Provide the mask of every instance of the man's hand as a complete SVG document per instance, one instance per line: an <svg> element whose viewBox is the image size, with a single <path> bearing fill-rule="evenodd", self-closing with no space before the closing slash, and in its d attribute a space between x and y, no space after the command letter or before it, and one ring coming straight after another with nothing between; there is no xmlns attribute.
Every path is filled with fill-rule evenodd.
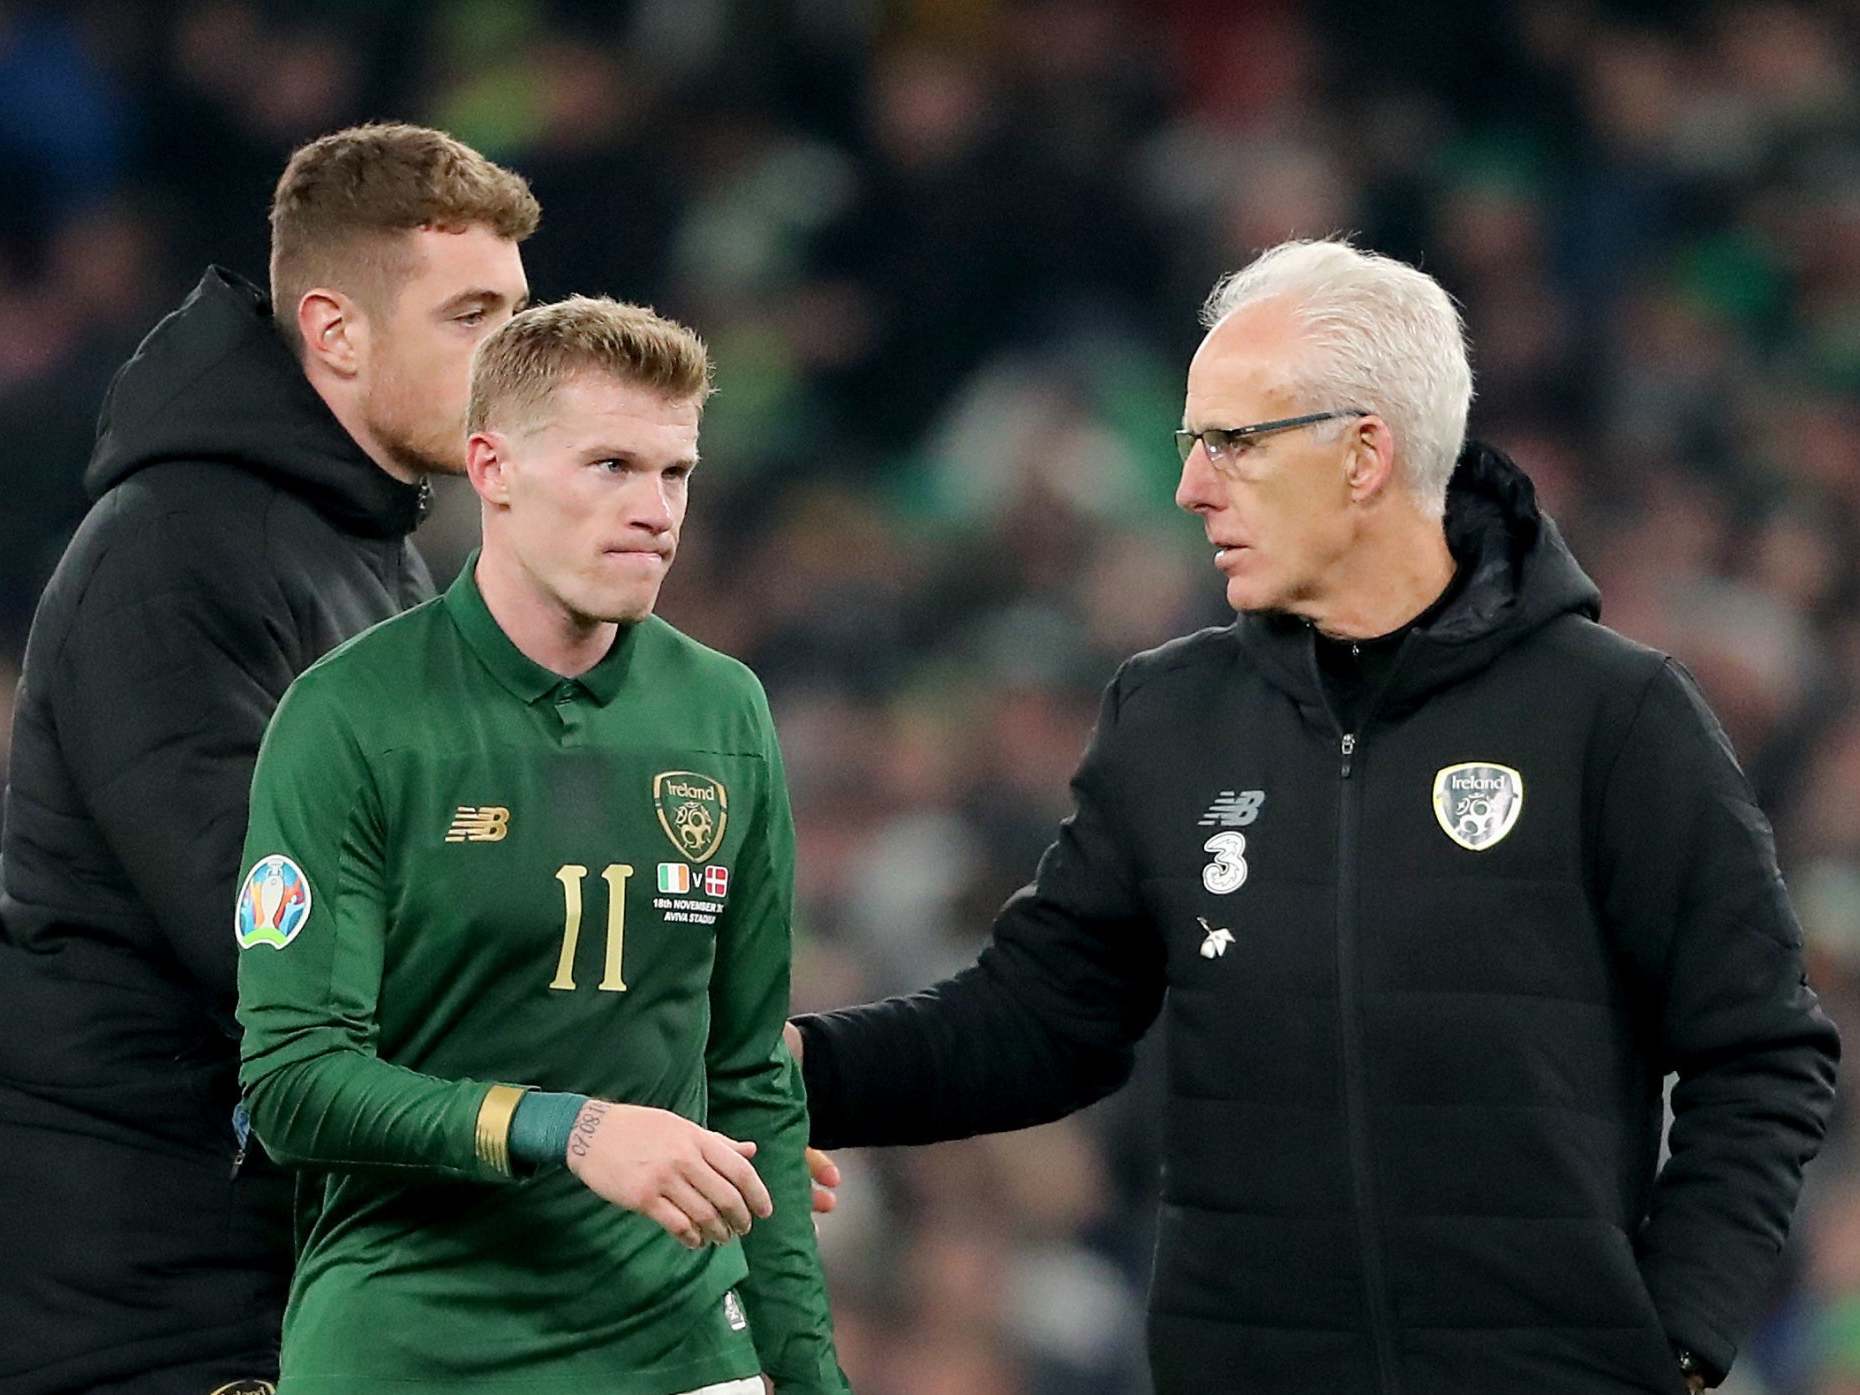
<svg viewBox="0 0 1860 1395"><path fill-rule="evenodd" d="M585 1105L578 1116L566 1152L567 1167L601 1198L654 1220L687 1247L697 1249L707 1242L720 1244L748 1232L753 1217L766 1219L773 1211L772 1199L750 1162L757 1145L727 1138L669 1111L595 1100Z"/></svg>
<svg viewBox="0 0 1860 1395"><path fill-rule="evenodd" d="M797 1065L802 1064L804 1052L804 1040L799 1030L792 1021L783 1023L783 1037Z"/></svg>
<svg viewBox="0 0 1860 1395"><path fill-rule="evenodd" d="M812 1211L816 1214L824 1214L832 1211L838 1203L833 1189L840 1185L842 1178L840 1170L828 1153L809 1147L804 1151L813 1186L812 1197Z"/></svg>

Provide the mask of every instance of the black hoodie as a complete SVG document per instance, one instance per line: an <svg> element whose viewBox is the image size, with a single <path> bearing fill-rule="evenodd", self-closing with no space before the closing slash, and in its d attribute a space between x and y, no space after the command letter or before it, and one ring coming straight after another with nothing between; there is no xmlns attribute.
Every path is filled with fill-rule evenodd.
<svg viewBox="0 0 1860 1395"><path fill-rule="evenodd" d="M1346 1390L1408 1395L1526 1389L1572 1394L1683 1391L1675 1346L1725 1371L1773 1279L1805 1163L1819 1145L1832 1099L1838 1039L1803 980L1799 941L1768 833L1719 727L1680 666L1597 624L1599 598L1510 461L1474 445L1455 472L1446 525L1463 581L1446 605L1412 629L1353 732L1335 723L1305 624L1251 615L1132 658L1116 675L1073 788L1076 806L1030 884L1005 906L976 966L914 997L801 1020L814 1142L828 1146L916 1143L1043 1122L1111 1091L1129 1074L1132 1044L1167 1012L1165 1164L1149 1328L1158 1395ZM1677 1072L1670 1162L1659 1171L1663 1076Z"/></svg>
<svg viewBox="0 0 1860 1395"><path fill-rule="evenodd" d="M268 717L293 678L331 647L432 594L432 578L407 537L423 513L425 490L398 482L372 463L326 408L277 334L261 291L216 267L149 335L112 383L85 482L95 502L63 557L35 613L16 708L0 887L0 1216L13 1228L0 1271L0 1391L70 1391L274 1337L288 1255L256 1201L277 1179L231 1176L236 1145L235 947L230 924L252 769Z"/></svg>

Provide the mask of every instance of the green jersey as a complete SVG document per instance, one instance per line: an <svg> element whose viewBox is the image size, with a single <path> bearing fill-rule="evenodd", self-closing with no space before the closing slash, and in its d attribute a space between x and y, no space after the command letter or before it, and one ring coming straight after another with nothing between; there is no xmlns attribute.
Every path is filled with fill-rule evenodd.
<svg viewBox="0 0 1860 1395"><path fill-rule="evenodd" d="M653 618L622 628L609 655L579 679L564 679L525 658L494 621L472 577L474 560L448 592L336 649L294 683L271 723L254 777L244 883L236 913L245 1095L255 1132L275 1158L310 1170L300 1188L299 1257L284 1325L281 1395L387 1390L662 1395L767 1371L783 1393L842 1391L814 1240L799 1073L780 1039L788 1004L794 830L766 697L751 672ZM760 1147L754 1162L776 1206L742 1241L690 1252L649 1219L603 1201L562 1166L513 1177L506 1136L522 1088L570 1092L670 1110Z"/></svg>

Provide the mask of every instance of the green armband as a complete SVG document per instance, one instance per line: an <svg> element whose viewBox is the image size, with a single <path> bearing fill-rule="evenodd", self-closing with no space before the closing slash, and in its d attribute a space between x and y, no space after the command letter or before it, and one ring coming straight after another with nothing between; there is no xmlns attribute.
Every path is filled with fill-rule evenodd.
<svg viewBox="0 0 1860 1395"><path fill-rule="evenodd" d="M580 1111L590 1100L583 1094L529 1091L519 1102L510 1123L508 1142L510 1159L528 1168L562 1164L569 1139Z"/></svg>

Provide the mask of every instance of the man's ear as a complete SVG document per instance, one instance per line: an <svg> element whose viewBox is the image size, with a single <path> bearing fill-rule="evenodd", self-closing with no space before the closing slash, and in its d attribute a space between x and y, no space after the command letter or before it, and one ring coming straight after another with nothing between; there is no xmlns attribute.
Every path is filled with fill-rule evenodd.
<svg viewBox="0 0 1860 1395"><path fill-rule="evenodd" d="M510 495L508 473L510 442L508 437L500 432L486 430L473 433L468 438L466 452L466 473L476 493L489 505L507 506Z"/></svg>
<svg viewBox="0 0 1860 1395"><path fill-rule="evenodd" d="M1385 493L1394 482L1394 445L1392 433L1384 419L1371 414L1354 422L1348 437L1349 452L1346 467L1346 480L1353 503L1368 503Z"/></svg>
<svg viewBox="0 0 1860 1395"><path fill-rule="evenodd" d="M341 292L325 288L312 288L300 298L297 308L297 324L307 361L313 361L337 377L353 379L361 370L368 350L368 324L353 299Z"/></svg>

